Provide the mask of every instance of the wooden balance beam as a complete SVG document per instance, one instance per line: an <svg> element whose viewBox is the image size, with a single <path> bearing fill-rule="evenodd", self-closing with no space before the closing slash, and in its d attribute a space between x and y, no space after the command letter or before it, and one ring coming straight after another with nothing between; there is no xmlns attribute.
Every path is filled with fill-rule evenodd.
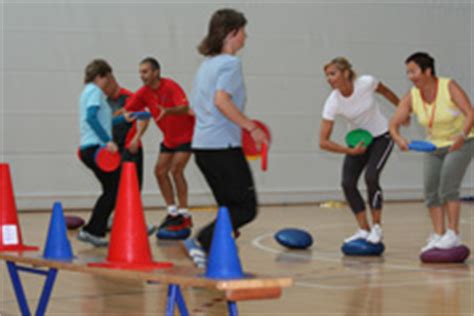
<svg viewBox="0 0 474 316"><path fill-rule="evenodd" d="M278 278L264 277L248 274L244 279L228 280L215 280L204 277L202 270L193 267L175 266L171 268L151 270L127 270L91 267L86 264L93 262L97 262L97 258L78 256L72 261L57 261L44 259L40 252L0 252L0 259L6 261L7 266L19 306L23 316L31 315L21 281L19 277L19 271L46 276L46 280L35 315L40 316L44 315L50 298L58 270L64 270L108 277L161 283L168 285L168 297L166 311L166 316L173 316L176 305L182 316L189 316L185 302L180 290L180 286L203 288L224 292L227 302L230 316L238 316L236 302L245 300L274 299L281 297L282 288L293 286L293 279L286 277Z"/></svg>

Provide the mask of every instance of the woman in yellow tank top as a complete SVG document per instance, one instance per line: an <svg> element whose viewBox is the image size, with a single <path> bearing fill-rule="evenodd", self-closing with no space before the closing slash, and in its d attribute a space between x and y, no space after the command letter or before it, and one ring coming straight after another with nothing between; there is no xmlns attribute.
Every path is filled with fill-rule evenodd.
<svg viewBox="0 0 474 316"><path fill-rule="evenodd" d="M426 53L415 53L405 60L409 80L413 82L414 86L408 94L402 99L390 124L390 132L397 145L404 151L408 150L408 141L399 134L399 127L409 116L413 112L417 117L419 123L426 129L427 139L436 145L437 151L425 154L423 166L424 170L424 180L425 202L430 211L434 232L430 237L426 246L422 248L422 252L433 248L448 249L462 245L459 233L459 224L460 208L459 193L462 180L473 156L474 151L473 110L470 100L464 91L454 80L435 76L434 59ZM445 218L447 214L447 225L445 225Z"/></svg>

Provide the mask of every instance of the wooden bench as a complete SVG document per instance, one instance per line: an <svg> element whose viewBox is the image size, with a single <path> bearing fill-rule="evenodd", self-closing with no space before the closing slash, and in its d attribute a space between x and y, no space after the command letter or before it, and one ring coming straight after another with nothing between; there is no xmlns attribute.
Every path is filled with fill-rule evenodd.
<svg viewBox="0 0 474 316"><path fill-rule="evenodd" d="M57 274L58 270L65 270L109 277L154 282L168 285L168 294L166 310L166 316L173 316L176 305L182 316L189 315L184 299L181 293L180 286L204 288L224 292L228 307L229 315L234 316L238 315L236 302L245 300L274 299L281 297L282 288L293 286L293 279L285 277L280 278L260 277L249 275L245 279L229 280L216 280L207 278L202 275L203 271L192 267L176 266L172 268L148 271L126 270L111 269L91 267L86 264L90 262L97 262L97 258L78 257L70 262L47 260L43 258L39 252L25 252L21 253L11 252L0 252L0 259L6 261L8 269L15 293L22 315L27 316L31 315L30 311L19 275L19 271L46 276L46 280L40 298L35 315L40 316L45 314Z"/></svg>

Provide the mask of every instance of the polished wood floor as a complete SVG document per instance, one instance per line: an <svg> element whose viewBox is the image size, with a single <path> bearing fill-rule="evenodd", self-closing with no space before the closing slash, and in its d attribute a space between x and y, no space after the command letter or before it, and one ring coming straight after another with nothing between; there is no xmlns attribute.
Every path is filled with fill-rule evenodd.
<svg viewBox="0 0 474 316"><path fill-rule="evenodd" d="M430 232L430 222L422 203L388 203L384 211L384 225L386 252L382 258L349 258L342 256L340 251L341 241L355 230L352 216L346 208L334 209L321 208L315 205L262 207L258 219L243 230L238 242L240 256L245 270L269 275L290 276L295 279L295 287L284 290L282 299L239 303L240 315L264 316L355 315L474 315L473 289L474 261L472 257L464 264L430 265L420 263L418 258L419 250ZM47 315L163 315L166 288L160 285L105 278L73 272L60 272L52 296ZM183 290L191 315L204 316L225 316L226 308L219 293L206 290L189 288ZM311 249L304 251L287 251L274 241L273 234L284 227L295 227L307 229L314 237L315 243ZM24 240L27 244L44 245L49 218L47 213L19 214ZM158 242L154 237L150 239L155 259L169 260L182 265L192 265L176 242ZM2 262L1 269L0 315L20 315L6 269ZM462 237L465 245L474 248L474 204L464 203L461 218ZM42 278L23 275L28 296L35 305L42 282ZM106 249L96 249L75 241L75 231L70 234L74 252L99 257L106 255ZM194 211L195 227L199 227L215 215L212 211ZM148 221L158 223L165 213L161 211L146 211ZM86 217L88 213L74 213Z"/></svg>

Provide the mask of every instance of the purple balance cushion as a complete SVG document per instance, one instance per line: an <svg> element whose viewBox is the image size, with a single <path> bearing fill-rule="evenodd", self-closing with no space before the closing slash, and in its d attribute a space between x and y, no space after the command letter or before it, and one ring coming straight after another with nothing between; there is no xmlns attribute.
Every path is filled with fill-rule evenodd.
<svg viewBox="0 0 474 316"><path fill-rule="evenodd" d="M76 229L84 225L85 223L85 222L81 217L75 216L65 216L65 220L67 228L70 229Z"/></svg>
<svg viewBox="0 0 474 316"><path fill-rule="evenodd" d="M468 247L463 245L448 249L438 249L436 248L428 250L420 254L420 260L425 263L461 263L465 261L470 255L470 251Z"/></svg>

